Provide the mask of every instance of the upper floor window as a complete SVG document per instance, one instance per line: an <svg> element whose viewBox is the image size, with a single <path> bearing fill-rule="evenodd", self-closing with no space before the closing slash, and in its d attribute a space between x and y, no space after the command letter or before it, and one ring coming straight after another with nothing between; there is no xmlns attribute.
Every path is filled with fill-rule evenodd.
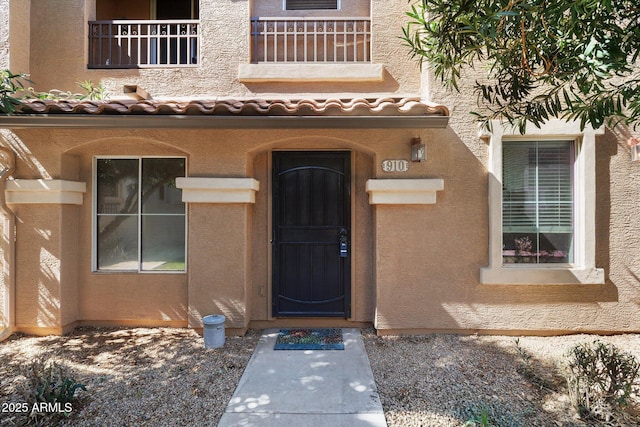
<svg viewBox="0 0 640 427"><path fill-rule="evenodd" d="M125 19L138 20L161 20L184 19L199 19L199 0L159 0L141 1L119 0L96 0L96 20L121 20Z"/></svg>
<svg viewBox="0 0 640 427"><path fill-rule="evenodd" d="M152 11L151 12L155 19L199 19L199 0L155 0L151 2Z"/></svg>
<svg viewBox="0 0 640 427"><path fill-rule="evenodd" d="M331 10L335 10L339 9L339 0L284 0L285 6L285 10L320 10L324 9Z"/></svg>
<svg viewBox="0 0 640 427"><path fill-rule="evenodd" d="M573 164L574 152L573 141L507 141L503 141L502 194L503 263L525 263L536 264L573 262L573 176Z"/></svg>
<svg viewBox="0 0 640 427"><path fill-rule="evenodd" d="M186 208L181 196L181 191L175 187L175 178L185 176L185 158L97 158L95 165L95 213L95 271L184 271L186 256Z"/></svg>

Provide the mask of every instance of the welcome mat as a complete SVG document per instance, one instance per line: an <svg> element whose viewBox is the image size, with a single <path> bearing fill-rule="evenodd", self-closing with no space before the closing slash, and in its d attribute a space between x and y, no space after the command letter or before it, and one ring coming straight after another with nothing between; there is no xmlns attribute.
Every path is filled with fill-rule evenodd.
<svg viewBox="0 0 640 427"><path fill-rule="evenodd" d="M342 334L342 330L338 328L332 329L281 329L275 344L274 350L344 350L344 343Z"/></svg>

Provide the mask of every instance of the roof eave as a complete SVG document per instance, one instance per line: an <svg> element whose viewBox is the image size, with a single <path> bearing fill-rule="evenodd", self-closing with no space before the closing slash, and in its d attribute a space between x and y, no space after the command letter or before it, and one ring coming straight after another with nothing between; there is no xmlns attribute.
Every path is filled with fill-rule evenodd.
<svg viewBox="0 0 640 427"><path fill-rule="evenodd" d="M266 129L332 128L336 129L363 128L387 129L404 128L444 128L448 126L449 116L441 115L409 116L306 116L259 116L247 115L237 116L217 115L122 115L59 114L0 115L0 128L14 129L25 128L93 128L126 129L138 128L157 129Z"/></svg>

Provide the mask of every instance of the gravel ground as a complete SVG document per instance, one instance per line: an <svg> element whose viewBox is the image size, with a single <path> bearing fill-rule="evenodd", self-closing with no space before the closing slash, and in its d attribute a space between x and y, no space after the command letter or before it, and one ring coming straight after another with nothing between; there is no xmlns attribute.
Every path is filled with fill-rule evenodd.
<svg viewBox="0 0 640 427"><path fill-rule="evenodd" d="M86 391L79 391L69 419L55 420L56 425L71 426L216 426L235 389L260 335L260 331L250 331L243 337L227 337L224 347L216 349L204 349L203 338L191 329L153 328L117 329L81 328L67 336L31 337L16 335L0 344L0 402L25 402L17 389L21 380L20 367L39 354L44 354L62 362L73 371L75 379L86 385ZM0 426L11 426L20 420L21 414L2 413L0 417Z"/></svg>
<svg viewBox="0 0 640 427"><path fill-rule="evenodd" d="M562 368L568 349L577 343L590 343L596 340L612 343L621 349L632 354L640 362L640 335L624 335L605 337L590 335L576 335L556 337L528 337L433 335L408 337L377 337L371 329L364 333L366 347L389 427L434 426L462 426L484 411L488 414L492 426L593 426L606 424L579 420L570 403ZM618 422L610 425L639 426L640 422L636 409L640 403L639 396L635 396L626 413L618 417ZM521 352L530 356L528 366Z"/></svg>
<svg viewBox="0 0 640 427"><path fill-rule="evenodd" d="M0 344L0 426L14 426L22 419L23 414L8 411L10 403L25 402L18 390L23 378L20 368L40 355L62 362L71 370L75 378L86 385L87 391L79 391L70 418L49 420L46 425L81 426L154 426L216 425L233 393L260 335L260 331L250 331L243 337L227 337L224 348L204 350L202 337L189 329L155 328L115 329L101 328L81 328L65 337L32 337L16 335ZM559 337L520 337L516 346L516 337L437 335L410 337L378 337L372 329L364 329L363 336L389 427L434 426L460 426L485 411L494 426L588 426L603 425L578 419L570 404L560 366L568 349L575 344L599 340L612 343L640 359L640 335L625 335L606 337L579 335ZM610 425L637 426L640 422L636 408L640 407L640 399L636 395L622 421ZM531 357L528 370L522 355L523 351Z"/></svg>

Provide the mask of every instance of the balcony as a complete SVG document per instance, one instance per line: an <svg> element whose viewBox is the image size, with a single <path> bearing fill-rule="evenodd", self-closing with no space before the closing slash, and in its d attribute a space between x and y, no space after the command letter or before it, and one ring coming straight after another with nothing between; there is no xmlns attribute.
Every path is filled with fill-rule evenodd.
<svg viewBox="0 0 640 427"><path fill-rule="evenodd" d="M252 18L252 63L310 62L317 63L366 63L370 62L371 41L370 22L369 18Z"/></svg>
<svg viewBox="0 0 640 427"><path fill-rule="evenodd" d="M308 81L382 81L383 70L381 65L371 64L371 19L364 17L346 18L256 17L251 19L251 63L239 65L239 79L244 82L301 80Z"/></svg>
<svg viewBox="0 0 640 427"><path fill-rule="evenodd" d="M199 20L107 20L89 22L89 54L88 67L101 69L108 68L149 68L192 67L197 66L199 55Z"/></svg>

